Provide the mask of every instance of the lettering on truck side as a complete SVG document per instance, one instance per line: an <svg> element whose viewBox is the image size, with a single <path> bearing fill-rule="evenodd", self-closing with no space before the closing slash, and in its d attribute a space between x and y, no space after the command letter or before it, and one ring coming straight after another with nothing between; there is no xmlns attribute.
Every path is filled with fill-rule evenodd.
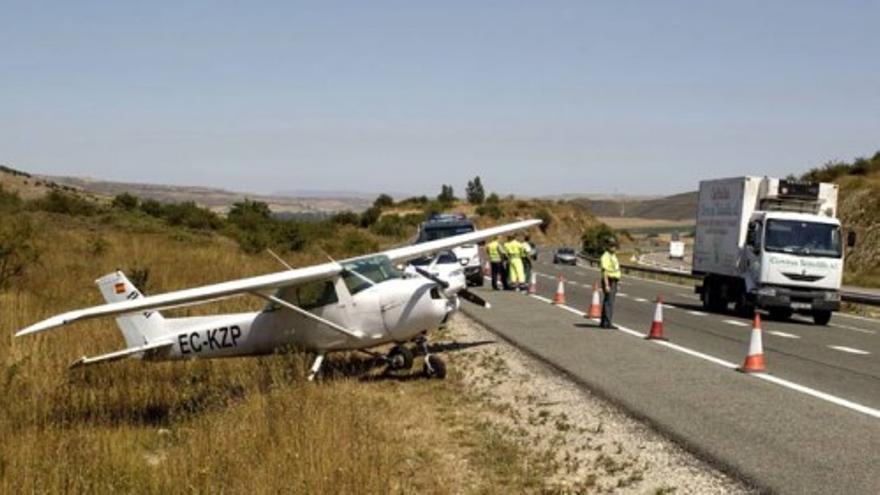
<svg viewBox="0 0 880 495"><path fill-rule="evenodd" d="M242 336L241 328L237 325L231 325L207 330L188 333L183 333L178 335L178 345L180 349L180 353L184 355L206 351L213 351L228 348L236 347L238 339Z"/></svg>

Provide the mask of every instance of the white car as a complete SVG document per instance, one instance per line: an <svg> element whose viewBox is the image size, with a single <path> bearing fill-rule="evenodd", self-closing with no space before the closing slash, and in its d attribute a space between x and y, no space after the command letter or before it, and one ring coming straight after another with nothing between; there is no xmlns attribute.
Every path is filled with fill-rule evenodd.
<svg viewBox="0 0 880 495"><path fill-rule="evenodd" d="M418 272L414 268L419 267L431 275L445 281L449 286L443 290L448 294L456 294L467 287L467 282L464 270L458 258L453 251L446 251L438 254L436 257L428 257L418 258L410 261L405 270L405 272L412 276L416 276Z"/></svg>

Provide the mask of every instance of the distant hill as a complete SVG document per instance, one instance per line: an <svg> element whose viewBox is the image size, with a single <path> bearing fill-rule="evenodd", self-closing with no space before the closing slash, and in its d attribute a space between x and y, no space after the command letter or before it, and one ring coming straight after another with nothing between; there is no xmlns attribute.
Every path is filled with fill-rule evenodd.
<svg viewBox="0 0 880 495"><path fill-rule="evenodd" d="M645 199L597 199L579 198L572 201L582 206L598 217L620 217L678 221L695 219L697 207L698 193L694 191L659 198Z"/></svg>
<svg viewBox="0 0 880 495"><path fill-rule="evenodd" d="M53 176L35 177L36 179L78 189L99 196L112 197L122 193L128 193L143 199L152 199L165 203L192 201L199 205L224 214L234 203L249 199L267 203L273 212L290 214L309 213L326 213L350 210L356 212L363 211L372 203L372 199L360 197L295 197L279 195L264 195L230 191L222 189L196 186L179 186L108 181L77 177Z"/></svg>

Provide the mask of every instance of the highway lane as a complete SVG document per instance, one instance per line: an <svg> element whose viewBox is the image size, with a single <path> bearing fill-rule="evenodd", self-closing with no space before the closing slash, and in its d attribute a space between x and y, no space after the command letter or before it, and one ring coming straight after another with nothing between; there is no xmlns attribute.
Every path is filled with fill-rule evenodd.
<svg viewBox="0 0 880 495"><path fill-rule="evenodd" d="M848 318L835 315L833 323L840 326L820 327L803 320L763 322L763 336L765 356L769 373L869 407L880 408L880 321ZM667 305L664 309L666 335L671 341L737 364L743 362L751 333L751 321L732 314L711 314L703 312L689 287L625 277L616 309L616 322L633 329L647 331L653 316L656 296L662 294ZM586 312L592 294L590 287L598 278L598 271L589 267L562 267L539 261L537 265L539 294L551 298L556 287L555 274L563 273L567 279L566 292L568 304Z"/></svg>
<svg viewBox="0 0 880 495"><path fill-rule="evenodd" d="M549 363L579 383L614 402L696 452L764 488L781 493L880 493L880 477L875 470L880 460L880 418L844 407L728 368L618 331L598 330L593 322L562 308L534 298L508 292L496 292L485 289L476 289L494 305L489 310L465 304L464 311L518 346ZM638 308L636 317L629 320L628 310L621 309L621 320L633 328L647 328L644 317L654 309L649 303L627 302L627 306ZM745 350L745 342L733 341L740 357L733 361L740 362ZM550 295L551 283L546 278L540 286L545 297ZM567 285L567 296L571 304L578 286ZM710 335L708 341L723 340Z"/></svg>

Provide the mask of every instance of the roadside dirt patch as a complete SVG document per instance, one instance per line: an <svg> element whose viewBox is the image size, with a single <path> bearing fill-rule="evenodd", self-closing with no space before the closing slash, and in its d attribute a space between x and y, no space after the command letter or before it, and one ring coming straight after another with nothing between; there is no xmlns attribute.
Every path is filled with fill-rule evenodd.
<svg viewBox="0 0 880 495"><path fill-rule="evenodd" d="M544 477L542 490L573 492L593 491L623 493L754 493L751 489L707 464L605 401L591 394L500 339L470 318L458 313L449 323L446 336L459 343L493 341L491 344L467 347L450 357L465 390L485 406L479 413L488 424L525 449L535 462L543 464Z"/></svg>

